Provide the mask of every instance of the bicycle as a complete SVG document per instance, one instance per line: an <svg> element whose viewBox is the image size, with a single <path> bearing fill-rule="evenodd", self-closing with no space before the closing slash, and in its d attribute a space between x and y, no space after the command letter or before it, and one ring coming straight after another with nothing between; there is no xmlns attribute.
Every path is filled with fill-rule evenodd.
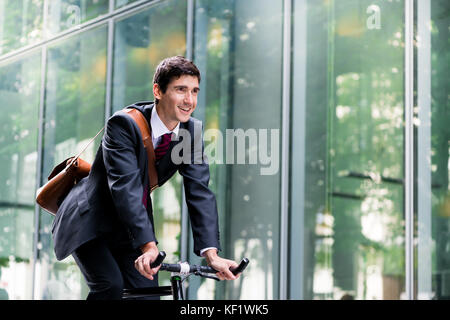
<svg viewBox="0 0 450 320"><path fill-rule="evenodd" d="M190 276L194 275L215 280L220 281L218 277L214 275L218 271L208 266L191 265L186 262L175 264L170 264L162 263L166 256L165 251L160 251L157 258L150 266L154 268L161 265L159 270L173 272L170 279L171 285L169 286L148 287L142 288L124 289L122 297L123 300L147 297L170 296L171 294L174 300L184 300L183 287L183 281ZM237 268L230 271L235 275L242 273L249 263L249 259L243 258ZM186 276L183 280L182 276Z"/></svg>

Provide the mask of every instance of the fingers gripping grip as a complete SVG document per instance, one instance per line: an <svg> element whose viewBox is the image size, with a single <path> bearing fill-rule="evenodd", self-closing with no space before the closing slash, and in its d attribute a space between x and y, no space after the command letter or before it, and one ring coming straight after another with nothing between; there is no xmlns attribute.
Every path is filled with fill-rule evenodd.
<svg viewBox="0 0 450 320"><path fill-rule="evenodd" d="M159 266L165 258L166 257L166 253L164 251L160 251L157 257L154 262L153 261L150 265L151 268L155 268Z"/></svg>
<svg viewBox="0 0 450 320"><path fill-rule="evenodd" d="M243 272L245 268L246 268L249 263L249 259L245 258L243 258L237 268L233 270L231 270L234 275L238 275L236 274Z"/></svg>

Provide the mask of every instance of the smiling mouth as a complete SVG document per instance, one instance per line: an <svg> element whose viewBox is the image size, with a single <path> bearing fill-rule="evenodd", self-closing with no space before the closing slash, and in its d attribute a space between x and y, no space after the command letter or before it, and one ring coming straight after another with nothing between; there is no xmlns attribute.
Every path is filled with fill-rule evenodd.
<svg viewBox="0 0 450 320"><path fill-rule="evenodd" d="M183 108L179 106L178 107L178 108L185 112L188 112L192 109L188 107L189 108Z"/></svg>

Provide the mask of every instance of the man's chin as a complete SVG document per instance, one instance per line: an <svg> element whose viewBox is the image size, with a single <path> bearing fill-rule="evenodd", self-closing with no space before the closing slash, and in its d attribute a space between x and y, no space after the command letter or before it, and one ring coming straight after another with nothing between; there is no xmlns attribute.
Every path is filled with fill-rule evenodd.
<svg viewBox="0 0 450 320"><path fill-rule="evenodd" d="M178 116L176 118L177 121L183 123L188 121L190 117L182 116L184 117Z"/></svg>
<svg viewBox="0 0 450 320"><path fill-rule="evenodd" d="M192 113L188 115L182 115L182 114L177 117L179 121L183 123L188 122L190 118Z"/></svg>
<svg viewBox="0 0 450 320"><path fill-rule="evenodd" d="M191 116L185 116L181 118L180 121L180 122L184 123L189 121L190 117Z"/></svg>

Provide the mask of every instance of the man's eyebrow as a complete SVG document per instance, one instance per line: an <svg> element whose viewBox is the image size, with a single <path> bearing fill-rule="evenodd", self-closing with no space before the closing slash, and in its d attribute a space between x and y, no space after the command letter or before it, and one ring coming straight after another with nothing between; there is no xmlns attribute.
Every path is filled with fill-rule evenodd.
<svg viewBox="0 0 450 320"><path fill-rule="evenodd" d="M188 88L188 86L184 85L175 85L174 88ZM200 88L199 87L195 87L192 89L199 91L200 91Z"/></svg>

